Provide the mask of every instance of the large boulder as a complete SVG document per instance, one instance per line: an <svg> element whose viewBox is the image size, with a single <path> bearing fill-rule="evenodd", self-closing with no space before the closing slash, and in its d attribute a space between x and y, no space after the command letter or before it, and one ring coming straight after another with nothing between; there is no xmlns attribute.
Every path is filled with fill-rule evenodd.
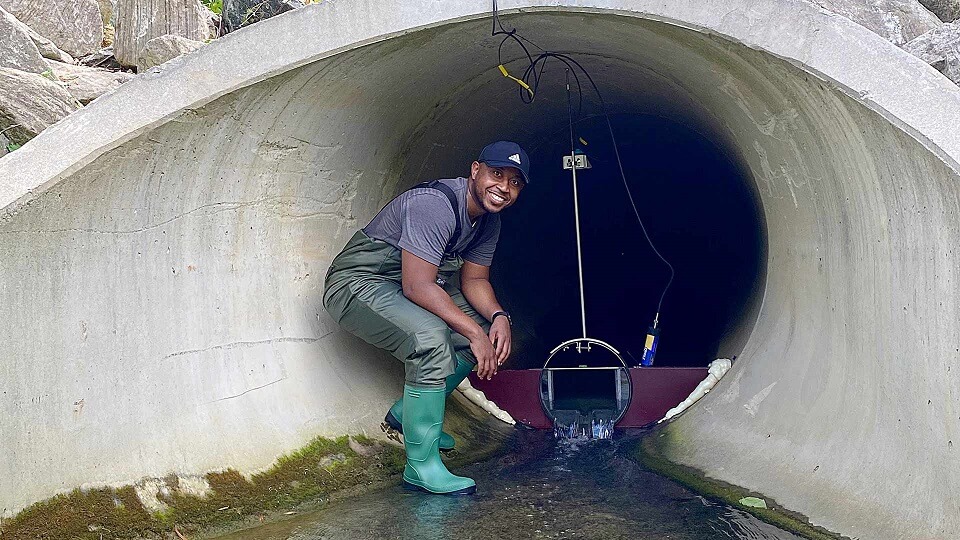
<svg viewBox="0 0 960 540"><path fill-rule="evenodd" d="M14 144L23 144L51 125L79 108L80 104L59 84L43 76L14 69L0 67L0 130L8 140Z"/></svg>
<svg viewBox="0 0 960 540"><path fill-rule="evenodd" d="M937 28L918 37L904 45L905 50L918 57L937 69L955 83L960 85L960 21L951 23L946 23Z"/></svg>
<svg viewBox="0 0 960 540"><path fill-rule="evenodd" d="M27 25L23 25L23 27L30 37L43 57L49 59L67 63L73 63L73 58L68 54L60 49L51 41L38 33Z"/></svg>
<svg viewBox="0 0 960 540"><path fill-rule="evenodd" d="M303 0L224 0L222 7L222 24L224 33L231 32L243 27L304 5Z"/></svg>
<svg viewBox="0 0 960 540"><path fill-rule="evenodd" d="M103 27L99 8L96 0L0 0L0 5L20 20L54 43L58 48L75 57L92 53L100 47L103 36Z"/></svg>
<svg viewBox="0 0 960 540"><path fill-rule="evenodd" d="M0 8L0 67L6 67L34 73L41 73L47 69L46 65L40 52L29 34L29 28L6 11Z"/></svg>
<svg viewBox="0 0 960 540"><path fill-rule="evenodd" d="M210 38L206 12L198 0L116 0L114 52L116 58L123 66L136 66L141 53L149 40L166 35L174 35L197 41L203 41Z"/></svg>
<svg viewBox="0 0 960 540"><path fill-rule="evenodd" d="M76 100L85 105L102 95L117 88L122 84L136 77L132 72L114 71L49 61L48 64L54 75L60 80L62 85Z"/></svg>
<svg viewBox="0 0 960 540"><path fill-rule="evenodd" d="M141 52L137 62L137 66L138 72L142 72L150 68L164 63L174 58L198 49L205 44L202 42L188 39L180 36L170 35L165 35L153 39L148 42Z"/></svg>
<svg viewBox="0 0 960 540"><path fill-rule="evenodd" d="M920 0L920 3L939 18L942 22L952 22L960 19L960 0Z"/></svg>
<svg viewBox="0 0 960 540"><path fill-rule="evenodd" d="M848 18L899 46L933 29L941 23L939 19L915 0L810 0L815 4L827 10Z"/></svg>

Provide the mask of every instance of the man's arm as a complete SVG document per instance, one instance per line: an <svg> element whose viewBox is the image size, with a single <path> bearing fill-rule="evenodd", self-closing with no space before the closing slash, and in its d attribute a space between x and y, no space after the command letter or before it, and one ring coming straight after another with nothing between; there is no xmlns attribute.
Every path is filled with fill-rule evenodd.
<svg viewBox="0 0 960 540"><path fill-rule="evenodd" d="M497 300L489 278L490 271L489 267L467 261L465 261L461 269L461 290L465 298L476 311L490 321L493 314L503 309ZM512 348L512 334L509 322L506 317L498 317L492 323L489 337L494 344L498 367L508 358Z"/></svg>
<svg viewBox="0 0 960 540"><path fill-rule="evenodd" d="M478 361L478 377L489 379L496 373L497 361L493 344L480 326L469 316L459 309L450 297L436 282L438 267L406 250L402 250L401 269L403 294L411 301L439 317L455 331L469 339L472 350Z"/></svg>

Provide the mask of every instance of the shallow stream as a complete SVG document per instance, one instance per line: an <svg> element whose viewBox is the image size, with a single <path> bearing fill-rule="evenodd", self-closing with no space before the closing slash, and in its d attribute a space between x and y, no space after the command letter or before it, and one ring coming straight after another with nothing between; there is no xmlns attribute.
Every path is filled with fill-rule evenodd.
<svg viewBox="0 0 960 540"><path fill-rule="evenodd" d="M517 431L510 450L492 459L464 467L452 467L453 472L474 478L479 486L476 495L455 497L429 495L405 490L399 485L330 504L316 512L222 537L231 540L296 540L389 538L468 539L677 539L796 539L800 538L760 521L741 510L706 499L676 483L644 469L625 455L636 447L636 434L618 434L614 440L554 440L551 431Z"/></svg>

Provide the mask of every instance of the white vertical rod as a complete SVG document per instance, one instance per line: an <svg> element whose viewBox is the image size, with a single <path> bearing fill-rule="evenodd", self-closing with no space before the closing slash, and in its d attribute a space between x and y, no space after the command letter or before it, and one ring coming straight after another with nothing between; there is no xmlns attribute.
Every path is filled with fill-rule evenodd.
<svg viewBox="0 0 960 540"><path fill-rule="evenodd" d="M566 71L566 86L570 134L571 154L571 169L573 186L577 249L578 270L581 308L581 317L583 338L587 338L584 291L582 259L579 212L577 186L576 167L575 140L574 136L572 106L570 91L570 72L568 68Z"/></svg>
<svg viewBox="0 0 960 540"><path fill-rule="evenodd" d="M576 230L577 252L580 296L582 329L583 337L587 338L585 307L584 287L583 276L581 243L577 185L575 154L573 150L570 155L573 162L572 172L574 199Z"/></svg>

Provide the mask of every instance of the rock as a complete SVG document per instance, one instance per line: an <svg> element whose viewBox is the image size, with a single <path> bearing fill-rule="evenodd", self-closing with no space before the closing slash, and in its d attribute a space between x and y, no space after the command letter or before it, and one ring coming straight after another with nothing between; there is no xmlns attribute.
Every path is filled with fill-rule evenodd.
<svg viewBox="0 0 960 540"><path fill-rule="evenodd" d="M204 12L207 23L209 35L209 38L215 38L221 36L220 26L221 28L221 16L204 6Z"/></svg>
<svg viewBox="0 0 960 540"><path fill-rule="evenodd" d="M369 457L376 454L377 450L374 446L367 446L354 439L352 436L348 440L348 444L349 448L357 454L363 457Z"/></svg>
<svg viewBox="0 0 960 540"><path fill-rule="evenodd" d="M65 89L80 103L86 105L98 97L117 88L122 84L136 77L136 75L128 72L116 71L66 64L49 60L48 64Z"/></svg>
<svg viewBox="0 0 960 540"><path fill-rule="evenodd" d="M202 42L191 40L180 36L170 35L165 35L153 39L147 42L140 54L137 63L138 72L142 72L150 68L164 63L171 59L198 49L204 45Z"/></svg>
<svg viewBox="0 0 960 540"><path fill-rule="evenodd" d="M952 22L960 19L960 0L920 0L920 3L939 18L942 22Z"/></svg>
<svg viewBox="0 0 960 540"><path fill-rule="evenodd" d="M304 5L303 0L224 0L222 10L222 21L223 33L232 32L244 26L263 20Z"/></svg>
<svg viewBox="0 0 960 540"><path fill-rule="evenodd" d="M205 10L198 0L116 0L115 27L114 52L117 59L123 66L137 66L139 55L149 40L166 35L173 35L197 41L204 41L210 37Z"/></svg>
<svg viewBox="0 0 960 540"><path fill-rule="evenodd" d="M318 467L328 470L348 460L343 453L331 454L333 455L324 456L318 463Z"/></svg>
<svg viewBox="0 0 960 540"><path fill-rule="evenodd" d="M0 8L0 67L11 68L33 73L42 73L47 67L39 50L29 35L29 28L10 13Z"/></svg>
<svg viewBox="0 0 960 540"><path fill-rule="evenodd" d="M103 37L100 10L95 0L0 0L0 7L2 7L40 34L54 43L58 48L75 57L92 53L99 48Z"/></svg>
<svg viewBox="0 0 960 540"><path fill-rule="evenodd" d="M43 76L14 69L0 67L0 131L13 143L21 145L48 127L79 108L77 101L60 85Z"/></svg>
<svg viewBox="0 0 960 540"><path fill-rule="evenodd" d="M0 158L16 148L19 145L15 145L2 133L0 133Z"/></svg>
<svg viewBox="0 0 960 540"><path fill-rule="evenodd" d="M955 83L960 85L960 21L945 24L912 40L903 46L904 50L920 58L938 70Z"/></svg>
<svg viewBox="0 0 960 540"><path fill-rule="evenodd" d="M810 0L815 4L827 10L843 16L883 37L889 41L899 46L932 29L942 23L939 19L914 0L872 0L868 2L861 0Z"/></svg>
<svg viewBox="0 0 960 540"><path fill-rule="evenodd" d="M107 46L92 54L79 59L80 64L90 67L99 67L112 70L119 70L123 67L115 59L112 46Z"/></svg>
<svg viewBox="0 0 960 540"><path fill-rule="evenodd" d="M51 41L44 37L28 26L24 25L34 43L43 57L49 59L67 63L73 63L74 59L68 54L60 49Z"/></svg>

